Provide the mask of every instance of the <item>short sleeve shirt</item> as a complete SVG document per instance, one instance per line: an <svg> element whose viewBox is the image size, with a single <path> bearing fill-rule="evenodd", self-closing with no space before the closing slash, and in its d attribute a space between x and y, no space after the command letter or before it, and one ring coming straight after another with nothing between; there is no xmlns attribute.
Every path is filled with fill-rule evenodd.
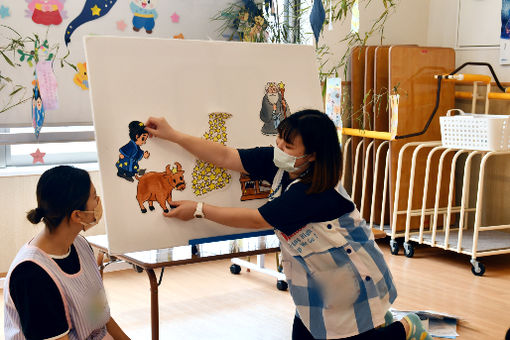
<svg viewBox="0 0 510 340"><path fill-rule="evenodd" d="M304 183L298 182L287 188L292 181L286 171L282 179L282 195L265 204L258 209L263 218L272 226L288 236L293 234L308 224L314 222L320 222L332 220L341 216L354 210L354 204L349 200L345 198L332 188L320 193L308 194L306 193L310 185ZM278 169L273 163L274 147L257 147L250 149L239 149L238 151L244 168L252 180L265 180L272 184Z"/></svg>

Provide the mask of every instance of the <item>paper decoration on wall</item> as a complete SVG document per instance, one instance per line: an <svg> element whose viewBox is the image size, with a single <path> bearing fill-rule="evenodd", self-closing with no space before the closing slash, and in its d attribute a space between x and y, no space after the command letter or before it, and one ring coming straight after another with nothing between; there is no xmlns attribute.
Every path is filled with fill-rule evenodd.
<svg viewBox="0 0 510 340"><path fill-rule="evenodd" d="M326 85L325 112L334 123L337 128L342 128L341 111L341 78L328 78Z"/></svg>
<svg viewBox="0 0 510 340"><path fill-rule="evenodd" d="M127 26L127 24L123 21L125 20L119 20L121 21L117 21L116 24L117 29L121 31L125 31L125 29Z"/></svg>
<svg viewBox="0 0 510 340"><path fill-rule="evenodd" d="M192 188L193 192L196 196L200 196L215 190L221 189L231 182L231 176L226 169L217 167L210 163L200 160L196 160L192 175ZM226 119L232 118L232 115L228 113L211 113L209 116L209 129L203 136L203 138L226 145L227 140Z"/></svg>
<svg viewBox="0 0 510 340"><path fill-rule="evenodd" d="M73 79L74 83L84 90L88 90L88 82L87 67L86 62L82 63L78 63L77 66L78 71L75 75Z"/></svg>
<svg viewBox="0 0 510 340"><path fill-rule="evenodd" d="M325 20L325 11L323 5L322 0L314 0L312 10L310 16L310 22L315 38L316 44L318 43L321 30L322 30L323 24Z"/></svg>
<svg viewBox="0 0 510 340"><path fill-rule="evenodd" d="M45 110L41 96L38 82L36 77L36 80L32 83L34 84L31 115L32 117L32 124L36 138L38 138L41 130L44 123L45 115Z"/></svg>
<svg viewBox="0 0 510 340"><path fill-rule="evenodd" d="M144 28L148 34L151 34L154 28L155 24L158 14L155 8L157 4L157 0L133 0L130 4L131 11L133 12L133 21L132 19L133 26L133 30L137 32Z"/></svg>
<svg viewBox="0 0 510 340"><path fill-rule="evenodd" d="M52 61L41 61L36 64L36 73L38 81L39 89L44 105L45 110L53 110L58 109L58 99L57 84L57 80L53 71L52 65Z"/></svg>
<svg viewBox="0 0 510 340"><path fill-rule="evenodd" d="M171 207L172 197L172 191L175 189L181 191L185 189L186 185L184 179L184 170L179 162L174 162L175 166L171 169L170 164L166 165L165 171L161 172L149 172L141 176L135 175L135 176L138 181L136 197L142 213L147 213L147 211L143 203L148 202L149 210L153 211L155 209L153 205L154 201L158 202L164 212L169 212L168 207Z"/></svg>
<svg viewBox="0 0 510 340"><path fill-rule="evenodd" d="M86 0L85 4L80 14L66 27L64 39L67 46L68 45L75 30L80 26L88 22L102 17L106 15L113 7L116 4L117 0Z"/></svg>
<svg viewBox="0 0 510 340"><path fill-rule="evenodd" d="M2 19L6 19L5 18L10 16L9 7L7 7L3 5L1 5L0 8L0 16Z"/></svg>
<svg viewBox="0 0 510 340"><path fill-rule="evenodd" d="M37 150L33 153L29 154L33 157L33 164L35 164L38 162L44 164L44 155L45 157L46 153L41 152L39 148L37 148Z"/></svg>
<svg viewBox="0 0 510 340"><path fill-rule="evenodd" d="M271 185L269 182L262 180L252 180L249 176L245 174L241 174L240 179L242 197L241 195L241 201L266 198L269 196L271 189Z"/></svg>
<svg viewBox="0 0 510 340"><path fill-rule="evenodd" d="M285 91L285 85L282 81L278 84L275 82L267 82L265 89L265 94L262 100L262 106L260 112L260 118L264 123L261 132L266 135L277 135L277 127L282 120L291 114L290 109L284 97Z"/></svg>
<svg viewBox="0 0 510 340"><path fill-rule="evenodd" d="M117 172L117 176L130 182L134 182L133 176L137 174L142 175L145 173L145 169L140 169L138 162L143 158L147 159L150 155L149 151L144 151L139 147L145 144L148 138L148 134L143 123L138 121L133 121L129 123L129 133L130 141L119 149L119 158L116 164Z"/></svg>
<svg viewBox="0 0 510 340"><path fill-rule="evenodd" d="M184 39L184 37L182 33L181 33L177 35L174 35L173 38L175 39Z"/></svg>
<svg viewBox="0 0 510 340"><path fill-rule="evenodd" d="M59 25L62 21L62 17L61 13L63 10L64 5L63 4L65 0L26 0L29 2L28 6L33 22L44 25Z"/></svg>
<svg viewBox="0 0 510 340"><path fill-rule="evenodd" d="M174 12L171 17L171 21L174 23L179 23L180 17L176 12Z"/></svg>
<svg viewBox="0 0 510 340"><path fill-rule="evenodd" d="M510 65L510 0L502 0L501 20L500 49L500 65Z"/></svg>
<svg viewBox="0 0 510 340"><path fill-rule="evenodd" d="M358 0L355 0L352 7L351 12L352 12L351 21L351 32L357 33L359 32L360 24L360 16Z"/></svg>

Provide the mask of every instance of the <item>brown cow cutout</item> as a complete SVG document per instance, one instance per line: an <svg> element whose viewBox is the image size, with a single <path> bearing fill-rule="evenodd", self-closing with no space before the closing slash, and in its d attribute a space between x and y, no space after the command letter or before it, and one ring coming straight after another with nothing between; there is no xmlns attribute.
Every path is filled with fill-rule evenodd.
<svg viewBox="0 0 510 340"><path fill-rule="evenodd" d="M165 213L169 211L167 207L166 201L170 207L172 200L172 192L175 188L180 191L184 190L186 186L184 179L184 170L179 162L175 162L175 167L171 168L169 163L166 167L165 171L161 172L150 172L146 173L142 176L135 175L136 179L138 180L137 193L136 197L142 213L146 213L147 211L143 203L148 201L150 211L155 209L153 205L154 201L157 201Z"/></svg>

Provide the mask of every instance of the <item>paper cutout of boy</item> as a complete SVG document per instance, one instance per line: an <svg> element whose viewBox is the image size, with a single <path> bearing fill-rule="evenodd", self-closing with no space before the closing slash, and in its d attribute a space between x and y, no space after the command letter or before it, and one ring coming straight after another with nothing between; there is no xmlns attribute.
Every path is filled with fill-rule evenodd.
<svg viewBox="0 0 510 340"><path fill-rule="evenodd" d="M150 155L149 151L144 151L139 147L145 144L149 135L143 123L138 121L132 121L129 125L129 135L131 140L129 142L119 149L119 159L116 164L117 170L117 176L125 179L130 182L134 182L134 174L145 175L145 169L140 169L138 162L143 158L147 159Z"/></svg>

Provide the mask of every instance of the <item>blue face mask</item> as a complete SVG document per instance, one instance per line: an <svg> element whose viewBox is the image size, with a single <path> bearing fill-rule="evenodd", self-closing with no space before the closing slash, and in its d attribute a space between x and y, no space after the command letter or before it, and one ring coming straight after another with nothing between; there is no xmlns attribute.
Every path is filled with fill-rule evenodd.
<svg viewBox="0 0 510 340"><path fill-rule="evenodd" d="M295 165L296 160L301 159L308 156L307 154L298 157L290 155L286 153L279 148L274 146L274 155L273 162L277 167L290 173L295 172L299 170L308 164L308 161L297 168Z"/></svg>

